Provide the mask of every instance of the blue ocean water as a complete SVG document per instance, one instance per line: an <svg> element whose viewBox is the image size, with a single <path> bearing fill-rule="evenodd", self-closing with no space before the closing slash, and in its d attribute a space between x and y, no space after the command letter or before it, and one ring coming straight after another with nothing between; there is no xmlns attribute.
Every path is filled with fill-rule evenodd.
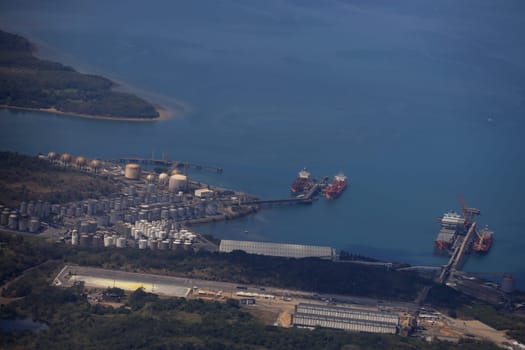
<svg viewBox="0 0 525 350"><path fill-rule="evenodd" d="M128 2L5 0L0 6L0 27L26 36L39 44L39 56L67 63L82 71L106 75L155 102L170 107L184 106L186 114L169 120L150 124L92 120L0 109L0 148L29 153L53 151L103 158L130 155L168 154L172 158L225 167L224 174L193 173L197 179L250 192L265 198L288 196L289 185L305 165L319 178L343 171L350 177L350 187L338 201L317 201L313 206L266 209L245 219L200 227L200 231L221 237L328 245L353 252L417 264L445 264L446 258L433 255L433 241L438 230L436 218L449 209L460 210L458 195L461 191L470 205L480 208L483 214L479 221L495 230L495 242L488 256L470 258L465 267L467 271L511 272L525 288L525 268L521 260L525 247L525 188L525 140L525 44L521 38L525 28L525 4L521 1L402 1L369 1L227 0Z"/></svg>

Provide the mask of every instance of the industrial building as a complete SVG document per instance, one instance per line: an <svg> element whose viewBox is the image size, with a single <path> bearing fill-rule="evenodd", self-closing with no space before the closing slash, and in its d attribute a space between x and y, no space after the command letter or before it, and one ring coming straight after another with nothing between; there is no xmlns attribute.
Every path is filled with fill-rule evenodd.
<svg viewBox="0 0 525 350"><path fill-rule="evenodd" d="M219 251L227 253L237 250L240 250L250 254L257 254L262 255L295 258L318 257L318 258L334 260L336 256L335 249L330 247L279 243L229 240L221 240Z"/></svg>
<svg viewBox="0 0 525 350"><path fill-rule="evenodd" d="M297 327L307 327L309 328L322 327L352 331L391 334L397 334L399 323L399 316L391 313L376 311L368 311L357 309L326 305L302 304L296 305L293 317L293 325Z"/></svg>

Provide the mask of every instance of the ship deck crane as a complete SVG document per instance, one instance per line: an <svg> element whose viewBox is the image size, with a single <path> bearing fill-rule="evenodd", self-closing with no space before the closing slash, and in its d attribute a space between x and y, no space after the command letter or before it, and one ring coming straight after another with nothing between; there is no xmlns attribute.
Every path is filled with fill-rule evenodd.
<svg viewBox="0 0 525 350"><path fill-rule="evenodd" d="M462 213L465 220L465 227L468 229L472 224L474 220L474 216L477 215L481 215L481 211L479 209L475 208L467 207L466 203L462 194L460 193L459 195L462 209Z"/></svg>

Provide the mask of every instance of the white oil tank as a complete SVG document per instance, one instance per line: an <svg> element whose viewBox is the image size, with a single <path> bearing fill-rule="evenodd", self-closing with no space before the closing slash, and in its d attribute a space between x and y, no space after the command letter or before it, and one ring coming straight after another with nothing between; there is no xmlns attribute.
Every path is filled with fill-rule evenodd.
<svg viewBox="0 0 525 350"><path fill-rule="evenodd" d="M180 174L175 174L170 177L169 182L169 191L174 192L182 191L186 189L188 179L187 176Z"/></svg>
<svg viewBox="0 0 525 350"><path fill-rule="evenodd" d="M86 158L81 156L79 156L75 158L75 165L80 168L86 166L87 162Z"/></svg>
<svg viewBox="0 0 525 350"><path fill-rule="evenodd" d="M92 160L89 164L90 167L93 172L98 172L98 171L101 167L102 164L101 161L97 160Z"/></svg>
<svg viewBox="0 0 525 350"><path fill-rule="evenodd" d="M48 153L47 158L50 160L56 160L58 158L58 154L54 152L52 152L52 151Z"/></svg>
<svg viewBox="0 0 525 350"><path fill-rule="evenodd" d="M156 179L156 175L154 174L148 174L146 177L146 181L150 184L154 183Z"/></svg>
<svg viewBox="0 0 525 350"><path fill-rule="evenodd" d="M126 246L126 239L123 237L119 237L118 239L117 237L116 246L118 248L125 248Z"/></svg>
<svg viewBox="0 0 525 350"><path fill-rule="evenodd" d="M114 241L112 236L108 235L105 235L104 238L104 247L109 247L114 245Z"/></svg>
<svg viewBox="0 0 525 350"><path fill-rule="evenodd" d="M140 178L141 172L141 168L139 164L131 163L129 164L127 164L125 168L125 176L127 179L131 179L136 180Z"/></svg>
<svg viewBox="0 0 525 350"><path fill-rule="evenodd" d="M169 179L169 175L166 173L161 173L159 176L158 180L159 184L160 184L164 185L168 183Z"/></svg>
<svg viewBox="0 0 525 350"><path fill-rule="evenodd" d="M138 241L138 245L139 249L146 249L147 247L148 241L145 239L141 239Z"/></svg>
<svg viewBox="0 0 525 350"><path fill-rule="evenodd" d="M64 165L70 164L72 160L72 156L69 154L67 153L65 153L61 155L60 160Z"/></svg>
<svg viewBox="0 0 525 350"><path fill-rule="evenodd" d="M79 235L77 230L73 230L72 232L71 239L71 244L76 246L77 245L79 244Z"/></svg>

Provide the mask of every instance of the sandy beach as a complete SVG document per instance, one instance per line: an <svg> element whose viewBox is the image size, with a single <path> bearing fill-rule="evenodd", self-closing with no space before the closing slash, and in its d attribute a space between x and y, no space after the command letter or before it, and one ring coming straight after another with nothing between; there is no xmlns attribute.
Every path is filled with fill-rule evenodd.
<svg viewBox="0 0 525 350"><path fill-rule="evenodd" d="M163 121L179 115L182 111L177 111L160 106L156 105L155 109L159 114L159 116L155 118L140 118L118 117L104 116L83 114L70 112L66 112L60 111L54 108L32 108L15 106L5 105L0 105L0 108L12 109L19 110L37 112L54 114L68 116L92 119L103 120L121 121L132 122L152 122Z"/></svg>

